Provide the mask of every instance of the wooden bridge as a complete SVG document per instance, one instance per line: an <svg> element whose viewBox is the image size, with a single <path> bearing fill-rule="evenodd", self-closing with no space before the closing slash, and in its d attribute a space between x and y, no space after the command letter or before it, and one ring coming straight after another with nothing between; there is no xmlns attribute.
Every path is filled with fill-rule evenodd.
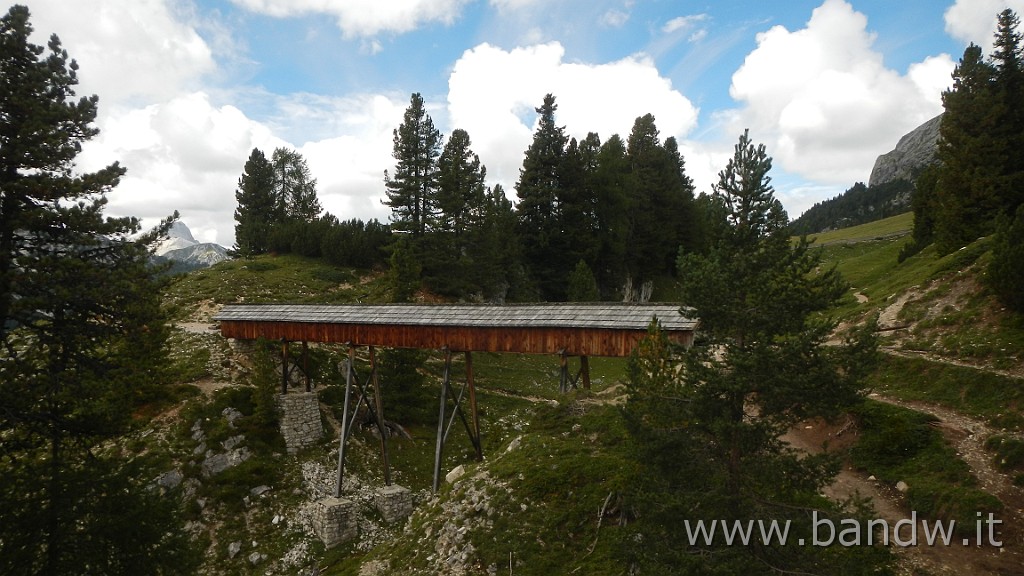
<svg viewBox="0 0 1024 576"><path fill-rule="evenodd" d="M679 304L578 303L508 305L432 305L410 304L365 305L227 305L214 317L224 337L249 340L261 338L282 342L283 366L282 394L287 392L289 342L302 342L304 358L308 342L343 343L350 346L335 497L341 494L346 445L359 407L363 404L374 415L380 434L385 483L390 485L390 471L381 397L375 362L375 347L443 350L445 366L441 392L433 482L434 491L438 489L444 445L456 416L461 420L476 451L477 459L483 459L471 352L503 352L559 355L561 359L560 389L564 392L582 382L583 388L590 388L588 356L628 357L646 333L650 323L655 317L669 338L685 346L691 346L696 322L683 316ZM457 394L451 383L451 354L465 353L466 379ZM370 373L362 382L355 372L355 348L369 347ZM568 358L578 355L581 367L575 375L570 374ZM461 406L464 397L470 406L468 418ZM352 406L352 391L359 395ZM306 389L311 390L307 372Z"/></svg>

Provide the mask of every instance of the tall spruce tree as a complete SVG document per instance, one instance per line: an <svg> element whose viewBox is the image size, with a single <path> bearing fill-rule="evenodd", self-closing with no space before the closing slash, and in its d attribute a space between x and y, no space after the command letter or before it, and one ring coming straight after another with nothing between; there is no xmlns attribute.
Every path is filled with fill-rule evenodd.
<svg viewBox="0 0 1024 576"><path fill-rule="evenodd" d="M312 177L311 172L303 156L295 150L281 147L274 150L271 160L273 171L273 193L276 202L275 215L279 222L294 222L311 223L319 217L322 211L316 191L316 179Z"/></svg>
<svg viewBox="0 0 1024 576"><path fill-rule="evenodd" d="M165 375L165 322L153 270L149 266L149 246L170 226L170 218L158 230L137 238L141 226L136 218L104 218L105 197L125 172L117 163L92 173L77 173L74 161L83 143L96 135L97 97L76 98L77 68L54 34L46 48L30 43L29 9L14 5L0 21L0 341L0 476L0 572L7 574L175 574L193 571L188 538L176 516L176 504L145 489L145 457L130 462L104 455L96 448L127 429L135 404L158 395Z"/></svg>
<svg viewBox="0 0 1024 576"><path fill-rule="evenodd" d="M628 157L625 143L617 133L603 143L598 154L597 167L592 178L596 202L594 208L598 241L598 255L593 271L600 287L605 294L610 295L622 287L628 274L626 257L631 231L630 219L632 198Z"/></svg>
<svg viewBox="0 0 1024 576"><path fill-rule="evenodd" d="M630 168L631 188L629 239L627 245L628 270L634 281L645 282L657 276L672 273L676 254L687 235L687 229L692 222L693 182L686 176L683 160L674 137L667 139L664 146L661 142L654 116L647 114L636 119L627 143L627 156Z"/></svg>
<svg viewBox="0 0 1024 576"><path fill-rule="evenodd" d="M519 233L525 261L538 286L542 298L549 300L564 300L566 287L565 280L569 273L561 254L557 251L560 232L560 210L559 201L562 184L560 178L568 138L564 133L564 128L556 125L555 118L557 107L553 94L546 94L541 107L535 109L539 115L538 124L531 144L526 151L516 188L518 199Z"/></svg>
<svg viewBox="0 0 1024 576"><path fill-rule="evenodd" d="M684 254L678 263L686 314L698 318L703 341L684 353L673 349L655 330L631 361L630 396L625 414L639 444L640 458L654 466L672 512L688 518L739 520L754 518L794 519L794 531L805 533L810 524L805 507L836 470L825 458L799 455L779 438L799 420L816 417L833 417L857 401L876 350L870 328L843 346L824 345L836 323L816 315L839 300L845 288L835 270L818 271L819 259L805 242L792 243L786 215L770 184L771 161L763 145L755 146L744 132L713 193L717 213L708 254ZM657 552L680 564L675 569L703 561L706 569L728 573L796 570L825 573L847 573L821 561L827 555L779 546L733 548L702 542L685 542L682 531L663 536L674 544ZM666 529L676 530L678 519ZM662 563L655 557L651 568Z"/></svg>
<svg viewBox="0 0 1024 576"><path fill-rule="evenodd" d="M441 135L426 110L423 98L419 93L412 93L409 106L404 113L402 124L393 132L393 157L397 161L393 173L385 172L385 183L387 199L384 203L392 209L391 220L395 231L409 232L418 237L432 229L437 208L437 163L441 150Z"/></svg>
<svg viewBox="0 0 1024 576"><path fill-rule="evenodd" d="M999 119L997 138L1001 146L1000 156L1002 167L1001 177L997 183L995 193L1000 211L1012 220L1017 209L1024 201L1024 46L1019 28L1019 18L1012 10L1006 9L998 15L997 29L991 61L995 69L995 98L998 108Z"/></svg>
<svg viewBox="0 0 1024 576"><path fill-rule="evenodd" d="M934 223L935 242L940 253L948 253L976 240L990 229L992 219L997 209L995 190L1001 171L999 156L998 124L1000 116L994 95L995 70L983 57L982 48L973 44L968 47L953 74L954 83L951 89L942 94L945 111L940 129L941 137L938 150L941 169L935 188L936 200L930 204L936 208Z"/></svg>
<svg viewBox="0 0 1024 576"><path fill-rule="evenodd" d="M468 297L482 292L478 267L481 263L474 257L483 225L486 193L485 181L486 169L472 150L470 137L464 129L454 129L438 159L436 203L438 213L436 223L433 227L436 231L425 240L422 252L424 263L424 276L431 287L443 294L459 297Z"/></svg>
<svg viewBox="0 0 1024 576"><path fill-rule="evenodd" d="M268 242L271 229L275 222L275 213L277 206L274 190L274 167L259 149L254 148L246 163L235 193L237 204L234 216L236 222L235 229L236 240L234 250L240 255L246 257L265 253L269 246Z"/></svg>

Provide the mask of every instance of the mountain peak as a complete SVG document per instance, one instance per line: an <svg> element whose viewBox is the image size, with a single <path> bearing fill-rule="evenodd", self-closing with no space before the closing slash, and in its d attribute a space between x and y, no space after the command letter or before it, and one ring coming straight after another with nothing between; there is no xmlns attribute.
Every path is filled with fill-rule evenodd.
<svg viewBox="0 0 1024 576"><path fill-rule="evenodd" d="M155 251L156 255L162 256L171 251L190 247L199 244L194 238L186 224L180 220L174 222L168 231L168 237L160 242Z"/></svg>

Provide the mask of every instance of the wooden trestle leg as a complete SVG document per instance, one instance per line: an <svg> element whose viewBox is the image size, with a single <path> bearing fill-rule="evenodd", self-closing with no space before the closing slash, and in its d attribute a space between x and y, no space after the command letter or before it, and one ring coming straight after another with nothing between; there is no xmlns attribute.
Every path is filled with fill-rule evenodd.
<svg viewBox="0 0 1024 576"><path fill-rule="evenodd" d="M445 349L445 364L441 389L432 491L436 493L440 486L441 470L444 448L456 416L460 419L465 428L476 453L477 460L482 460L482 446L476 400L475 385L472 372L472 358L470 353L466 351L466 360L467 378L457 395L451 385L451 350ZM468 389L471 415L468 421L461 405L462 400ZM447 416L448 400L450 395L453 405L450 416Z"/></svg>
<svg viewBox="0 0 1024 576"><path fill-rule="evenodd" d="M585 355L580 355L580 368L575 376L570 375L568 356L564 350L560 352L560 379L559 392L566 393L573 389L576 389L581 379L585 390L591 390L591 385L589 363L589 357Z"/></svg>
<svg viewBox="0 0 1024 576"><path fill-rule="evenodd" d="M335 497L340 497L343 482L346 447L348 439L351 435L360 406L365 406L369 413L373 415L380 439L381 455L384 468L385 485L391 485L389 455L387 441L387 434L384 423L382 398L377 371L374 347L369 347L371 371L365 383L360 381L355 371L355 347L350 345L348 360L340 437L338 463L335 492ZM353 404L350 398L354 387L359 395ZM373 402L371 405L370 394L372 389Z"/></svg>

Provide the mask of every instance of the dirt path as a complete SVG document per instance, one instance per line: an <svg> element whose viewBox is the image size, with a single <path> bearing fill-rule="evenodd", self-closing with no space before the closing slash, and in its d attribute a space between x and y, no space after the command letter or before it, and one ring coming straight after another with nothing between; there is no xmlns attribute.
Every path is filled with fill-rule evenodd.
<svg viewBox="0 0 1024 576"><path fill-rule="evenodd" d="M996 575L1024 574L1024 493L992 465L990 457L983 447L984 440L992 431L983 423L944 408L920 403L904 402L874 394L872 399L928 413L939 419L939 425L978 479L983 489L1000 498L1006 508L999 518L1004 521L997 539L1002 539L1003 547L964 545L961 537L954 538L951 546L922 544L914 547L893 547L899 557L900 571L905 574L963 574ZM839 501L855 496L870 498L878 519L884 519L892 528L898 521L911 518L902 494L895 489L847 466L824 491L826 496ZM822 423L806 423L789 432L784 439L797 449L812 453L821 452L826 441L834 448L854 442L855 431L846 438L837 437L839 427ZM907 534L905 529L901 534L905 541Z"/></svg>

